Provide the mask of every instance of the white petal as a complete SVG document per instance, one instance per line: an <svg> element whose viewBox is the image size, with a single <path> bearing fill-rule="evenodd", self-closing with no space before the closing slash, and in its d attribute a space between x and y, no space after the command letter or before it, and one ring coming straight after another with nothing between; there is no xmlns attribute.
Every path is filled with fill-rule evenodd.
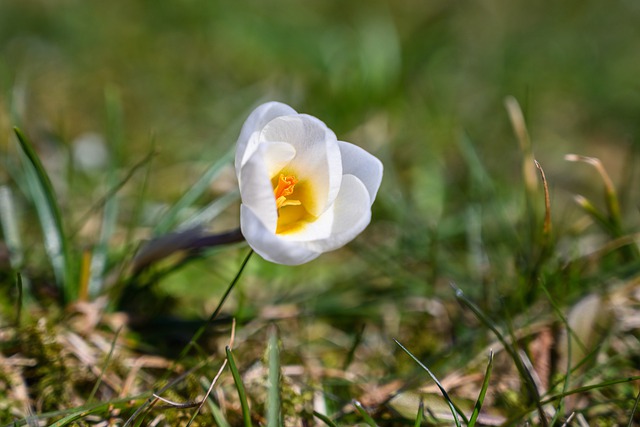
<svg viewBox="0 0 640 427"><path fill-rule="evenodd" d="M254 211L266 228L275 233L277 225L278 216L276 203L271 182L271 177L267 161L267 157L276 157L267 155L267 153L276 152L284 143L265 143L259 145L250 157L243 164L238 175L240 187L240 192L242 204ZM271 150L272 146L276 148Z"/></svg>
<svg viewBox="0 0 640 427"><path fill-rule="evenodd" d="M305 263L314 259L321 253L305 247L298 242L285 241L265 227L263 223L260 219L251 209L244 205L241 205L241 227L242 233L251 248L266 260L275 263L289 265L297 265Z"/></svg>
<svg viewBox="0 0 640 427"><path fill-rule="evenodd" d="M314 200L302 201L309 213L315 216L321 215L334 201L340 188L342 177L342 166L339 146L335 134L321 121L311 116L305 115L291 115L278 117L269 122L264 128L260 137L260 141L282 141L290 144L296 149L296 154L287 167L299 174L298 181L309 180L313 188L314 194Z"/></svg>
<svg viewBox="0 0 640 427"><path fill-rule="evenodd" d="M297 231L284 234L280 236L283 240L303 242L321 240L329 238L331 236L334 219L334 208L329 208L319 217L315 221L302 225Z"/></svg>
<svg viewBox="0 0 640 427"><path fill-rule="evenodd" d="M369 223L371 218L370 202L368 190L360 179L353 175L343 175L342 186L333 206L331 229L330 235L326 238L310 241L304 243L305 247L311 251L316 252L327 252L341 247L353 239L364 230ZM322 217L317 220L321 221Z"/></svg>
<svg viewBox="0 0 640 427"><path fill-rule="evenodd" d="M293 115L298 113L288 105L277 102L268 102L257 107L249 116L244 123L240 135L238 139L236 148L235 165L236 173L239 173L240 167L256 148L258 144L258 136L266 124L275 118L282 116Z"/></svg>
<svg viewBox="0 0 640 427"><path fill-rule="evenodd" d="M264 159L267 167L268 174L271 179L274 176L288 164L289 164L296 154L296 150L291 144L283 142L265 142L266 147L264 155Z"/></svg>
<svg viewBox="0 0 640 427"><path fill-rule="evenodd" d="M346 142L338 141L342 157L342 163L343 173L353 175L360 179L366 187L370 197L370 206L374 201L381 183L383 172L383 166L380 160L363 149L353 144Z"/></svg>

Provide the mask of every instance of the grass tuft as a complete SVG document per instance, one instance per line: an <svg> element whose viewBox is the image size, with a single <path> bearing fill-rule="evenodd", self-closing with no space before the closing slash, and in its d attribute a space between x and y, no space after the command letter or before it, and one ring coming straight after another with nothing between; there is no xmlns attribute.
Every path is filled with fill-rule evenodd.
<svg viewBox="0 0 640 427"><path fill-rule="evenodd" d="M454 2L314 2L284 0L271 10L256 2L117 2L23 2L0 1L0 142L0 425L234 426L239 425L411 426L424 425L638 425L640 306L639 121L640 99L633 90L640 72L636 32L640 10L629 2L558 2L513 4L506 0L460 7ZM248 252L239 225L239 191L233 165L234 143L250 110L272 99L323 120L339 139L359 145L382 160L386 174L372 207L372 222L353 242L300 267L273 265Z"/></svg>
<svg viewBox="0 0 640 427"><path fill-rule="evenodd" d="M39 158L28 139L18 128L14 128L24 159L24 178L30 191L30 197L38 212L45 243L45 247L55 274L57 284L63 299L67 303L75 300L78 294L78 284L75 279L75 275L70 245L64 232L62 216L54 190L48 175Z"/></svg>
<svg viewBox="0 0 640 427"><path fill-rule="evenodd" d="M463 419L464 423L468 425L469 421L466 417L463 412L451 399L449 395L445 389L428 367L427 367L408 350L401 343L394 339L397 345L415 361L422 369L426 371L431 378L435 383L440 391L450 409L456 426L461 427L459 416Z"/></svg>

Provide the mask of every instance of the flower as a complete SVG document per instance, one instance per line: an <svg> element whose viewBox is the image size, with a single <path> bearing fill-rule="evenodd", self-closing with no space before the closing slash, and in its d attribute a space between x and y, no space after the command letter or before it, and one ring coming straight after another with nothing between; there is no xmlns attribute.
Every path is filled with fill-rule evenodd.
<svg viewBox="0 0 640 427"><path fill-rule="evenodd" d="M366 228L371 218L371 207L381 183L383 167L378 159L356 145L337 140L336 135L320 120L309 115L299 114L289 106L278 102L269 102L258 107L249 115L242 128L237 144L235 163L241 198L241 230L248 244L267 261L289 265L299 265L314 259L322 253L340 248L353 239Z"/></svg>

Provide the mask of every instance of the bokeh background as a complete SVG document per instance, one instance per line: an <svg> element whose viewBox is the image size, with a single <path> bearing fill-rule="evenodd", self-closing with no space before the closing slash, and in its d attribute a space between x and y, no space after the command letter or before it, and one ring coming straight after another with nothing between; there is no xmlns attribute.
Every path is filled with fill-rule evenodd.
<svg viewBox="0 0 640 427"><path fill-rule="evenodd" d="M589 168L564 162L563 155L571 152L600 157L618 184L625 185L637 149L640 126L640 6L631 1L614 2L580 1L527 3L506 1L373 1L364 3L335 1L155 2L20 1L0 2L0 124L4 182L11 181L16 148L10 127L19 126L31 135L52 177L71 224L109 190L104 171L107 160L84 167L79 146L93 139L84 156L92 160L116 157L122 175L147 154L156 151L145 189L143 215L132 217L141 183L125 186L119 225L137 230L128 242L114 237L114 248L148 236L157 214L180 197L212 163L232 149L244 118L258 103L276 99L324 120L341 138L360 145L383 159L387 171L370 230L352 247L386 261L365 279L402 287L391 267L408 274L426 295L438 290L438 280L474 281L467 260L470 210L496 205L507 218L516 217L522 207L521 154L504 105L505 96L515 96L524 111L535 155L547 172L559 227L574 220L573 192L599 197L601 184ZM258 262L254 268L270 290L304 284L323 288L325 280L348 281L370 268L372 259L348 264L353 251L344 250L302 268L283 268ZM188 301L182 309L205 313L201 298L213 299L239 260L224 254L167 279L164 286ZM106 114L109 94L118 99L122 111L119 147L109 147L112 124ZM234 187L232 170L212 184L207 196L213 198ZM237 206L210 225L218 230L236 226ZM495 188L488 193L469 161L473 156ZM84 228L80 242L94 244L99 221ZM480 215L491 228L493 212ZM38 233L36 228L25 227L25 233Z"/></svg>
<svg viewBox="0 0 640 427"><path fill-rule="evenodd" d="M110 144L105 92L117 94L122 110L122 142L117 149L89 148L85 157L95 159L113 155L124 172L151 151L158 151L150 171L144 214L133 226L125 208L119 222L143 231L158 218L153 215L179 198L213 162L232 149L243 120L256 104L277 99L324 120L341 138L362 146L383 159L387 174L374 213L374 226L357 244L417 278L421 288L437 289L435 280L466 280L470 273L449 257L463 257L469 201L479 210L489 195L480 191L463 152L469 147L495 183L507 217L522 208L521 155L504 106L505 96L515 96L524 111L536 156L546 170L560 219L571 222L571 190L596 196L602 190L590 170L564 162L563 155L571 152L600 157L618 183L625 170L625 159L633 158L640 126L640 7L631 1L608 4L596 1L542 2L374 1L365 3L332 1L162 2L132 2L30 1L3 1L0 5L0 119L2 156L7 167L1 178L7 182L16 150L10 127L19 125L33 137L72 219L75 213L84 213L107 189L99 160L89 173L69 164L87 138ZM327 275L344 278L344 250L330 258L293 270L262 265L272 282L322 282ZM185 296L216 297L220 283L209 275L226 267L216 259L194 272L171 277L165 285ZM234 187L232 172L211 187L210 198ZM237 212L232 209L212 227L233 227ZM96 229L88 226L84 234L86 245L94 244ZM377 275L395 283L395 274L382 271ZM124 202L135 200L137 187L133 186ZM448 249L454 252L440 262L437 258ZM434 240L444 242L444 250L434 249ZM361 272L350 264L351 277ZM181 286L196 279L199 286Z"/></svg>
<svg viewBox="0 0 640 427"><path fill-rule="evenodd" d="M521 151L505 107L505 97L514 96L523 111L535 156L545 170L550 189L554 227L560 254L580 254L592 247L594 230L572 198L584 194L602 209L602 182L590 166L565 162L564 154L576 153L600 158L619 189L624 217L637 222L637 165L640 127L640 3L633 1L539 1L482 0L264 1L159 1L1 0L0 15L0 183L20 187L13 125L29 134L51 177L78 250L95 245L100 226L100 210L90 211L115 184L107 179L110 163L122 178L150 153L156 153L118 192L120 207L116 228L109 243L112 269L118 271L143 239L148 239L161 214L185 193L213 163L232 150L244 118L260 103L275 99L321 119L342 139L364 147L384 161L385 175L370 228L348 247L300 267L274 266L254 257L227 307L239 319L296 317L307 330L306 346L335 329L352 335L365 324L408 339L428 361L454 365L470 355L449 353L454 335L459 342L472 342L474 322L460 318L449 283L453 281L489 312L520 312L532 302L520 289L528 284L518 268L530 258ZM203 319L209 315L247 251L236 247L219 251L162 277L135 300L136 310L153 318ZM557 290L558 305L568 304L614 275L606 267L578 282L553 270L545 279ZM45 277L48 269L33 207L17 195L29 257ZM236 188L231 162L195 205L202 206ZM237 202L208 225L214 231L238 226ZM385 369L398 363L387 349ZM152 327L140 335L151 342ZM119 110L116 124L108 111ZM539 219L544 209L540 192ZM326 322L309 326L317 318Z"/></svg>

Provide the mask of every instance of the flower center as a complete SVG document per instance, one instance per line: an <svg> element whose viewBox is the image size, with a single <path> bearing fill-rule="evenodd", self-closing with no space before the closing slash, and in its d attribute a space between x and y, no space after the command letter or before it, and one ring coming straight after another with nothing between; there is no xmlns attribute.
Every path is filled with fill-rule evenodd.
<svg viewBox="0 0 640 427"><path fill-rule="evenodd" d="M301 205L301 201L288 199L286 198L293 194L295 186L298 182L294 175L290 175L286 176L284 174L280 174L279 177L278 182L274 190L274 194L276 201L277 209L287 206L296 206Z"/></svg>
<svg viewBox="0 0 640 427"><path fill-rule="evenodd" d="M285 170L272 178L273 191L276 203L278 216L276 234L288 234L297 232L307 224L314 221L315 217L309 214L306 208L313 205L314 201L314 192L309 180L305 179L301 181L297 178L295 174Z"/></svg>

